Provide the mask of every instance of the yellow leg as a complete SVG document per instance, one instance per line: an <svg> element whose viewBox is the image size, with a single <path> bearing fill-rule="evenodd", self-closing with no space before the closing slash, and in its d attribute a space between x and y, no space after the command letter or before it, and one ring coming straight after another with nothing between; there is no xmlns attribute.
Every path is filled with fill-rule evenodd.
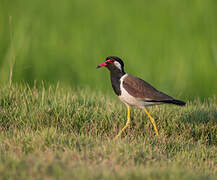
<svg viewBox="0 0 217 180"><path fill-rule="evenodd" d="M146 109L144 107L144 112L147 114L151 121L153 125L154 129L156 133L156 135L159 135L156 125L155 121L154 120Z"/></svg>
<svg viewBox="0 0 217 180"><path fill-rule="evenodd" d="M115 138L116 139L120 136L123 131L130 125L130 108L128 105L128 116L126 125L125 125Z"/></svg>

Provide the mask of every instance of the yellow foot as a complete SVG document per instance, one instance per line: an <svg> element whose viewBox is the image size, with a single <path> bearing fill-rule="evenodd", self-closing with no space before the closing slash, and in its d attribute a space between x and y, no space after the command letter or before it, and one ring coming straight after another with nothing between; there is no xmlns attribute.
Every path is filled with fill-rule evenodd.
<svg viewBox="0 0 217 180"><path fill-rule="evenodd" d="M145 113L147 114L150 119L152 123L157 136L159 135L158 130L156 124L154 120L146 109L144 109Z"/></svg>
<svg viewBox="0 0 217 180"><path fill-rule="evenodd" d="M128 121L126 124L118 134L115 138L116 140L122 133L130 124Z"/></svg>
<svg viewBox="0 0 217 180"><path fill-rule="evenodd" d="M114 139L117 139L122 133L130 124L130 108L128 105L128 119L126 124L118 134Z"/></svg>

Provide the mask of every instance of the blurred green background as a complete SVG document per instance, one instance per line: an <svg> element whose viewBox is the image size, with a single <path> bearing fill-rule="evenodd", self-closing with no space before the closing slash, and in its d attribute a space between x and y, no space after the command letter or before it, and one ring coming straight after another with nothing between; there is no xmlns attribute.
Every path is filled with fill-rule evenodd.
<svg viewBox="0 0 217 180"><path fill-rule="evenodd" d="M22 81L33 84L34 80L40 81L43 80L50 83L55 83L59 82L63 85L75 87L89 87L94 90L99 90L107 92L112 92L110 83L109 74L106 69L95 69L95 66L104 61L106 56L115 55L121 57L125 63L125 70L129 73L140 77L152 84L157 88L173 96L185 98L193 98L197 96L203 98L217 94L217 0L159 0L155 1L149 0L136 0L132 1L122 0L117 1L105 0L31 0L0 0L0 84L8 83L9 75L9 67L13 60L13 56L15 56L15 62L13 74L13 81L18 82ZM12 16L12 24L9 23L9 16ZM13 40L10 40L10 32L12 32Z"/></svg>

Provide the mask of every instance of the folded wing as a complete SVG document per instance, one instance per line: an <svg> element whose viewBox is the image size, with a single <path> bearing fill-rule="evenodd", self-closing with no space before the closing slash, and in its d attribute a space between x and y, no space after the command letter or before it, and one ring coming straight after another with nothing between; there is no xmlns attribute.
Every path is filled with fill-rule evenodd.
<svg viewBox="0 0 217 180"><path fill-rule="evenodd" d="M127 90L128 93L136 98L138 98L145 101L163 102L164 101L173 100L173 98L159 91L153 87L153 86L141 79L131 75L129 75L124 79L123 83L123 87Z"/></svg>

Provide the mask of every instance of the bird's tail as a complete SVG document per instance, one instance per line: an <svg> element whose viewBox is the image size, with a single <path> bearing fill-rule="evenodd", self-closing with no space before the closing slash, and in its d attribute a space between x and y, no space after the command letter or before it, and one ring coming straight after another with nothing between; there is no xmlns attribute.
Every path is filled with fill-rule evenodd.
<svg viewBox="0 0 217 180"><path fill-rule="evenodd" d="M173 99L171 100L166 100L163 102L170 104L174 104L180 106L185 106L186 103L185 102L180 100Z"/></svg>

